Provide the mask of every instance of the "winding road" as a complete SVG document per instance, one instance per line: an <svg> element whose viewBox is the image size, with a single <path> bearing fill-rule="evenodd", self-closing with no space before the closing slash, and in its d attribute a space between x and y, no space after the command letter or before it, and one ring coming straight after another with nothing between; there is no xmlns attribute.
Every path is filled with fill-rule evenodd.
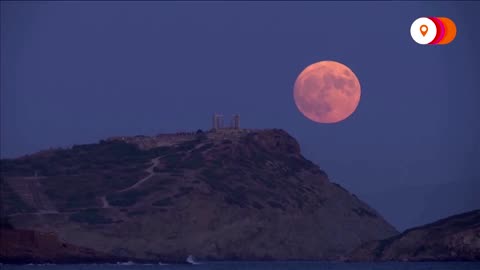
<svg viewBox="0 0 480 270"><path fill-rule="evenodd" d="M150 174L141 179L136 183L131 186L117 192L122 192L130 190L137 187L154 176L154 169L157 165L158 166L160 160L163 156L160 157L158 157L151 160L153 163L154 164L145 170L145 171L149 173Z"/></svg>

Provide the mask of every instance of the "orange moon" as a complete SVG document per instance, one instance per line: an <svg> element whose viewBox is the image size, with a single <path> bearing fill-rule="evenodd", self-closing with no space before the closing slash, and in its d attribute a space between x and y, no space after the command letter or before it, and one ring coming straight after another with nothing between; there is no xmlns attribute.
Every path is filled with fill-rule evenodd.
<svg viewBox="0 0 480 270"><path fill-rule="evenodd" d="M305 68L296 79L294 87L294 99L297 107L302 114L309 119L315 122L322 123L335 123L346 119L355 111L359 103L361 94L361 87L358 79L351 69L340 63L333 61L322 61L313 64Z"/></svg>

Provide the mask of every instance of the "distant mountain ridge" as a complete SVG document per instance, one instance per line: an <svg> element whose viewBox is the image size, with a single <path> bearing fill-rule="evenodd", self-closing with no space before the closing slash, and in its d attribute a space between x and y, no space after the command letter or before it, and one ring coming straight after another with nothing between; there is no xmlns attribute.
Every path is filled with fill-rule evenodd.
<svg viewBox="0 0 480 270"><path fill-rule="evenodd" d="M357 261L455 261L459 260L464 261L480 261L480 210L472 211L453 216L425 225L409 229L398 235L383 240L366 243L357 248L350 256L350 260Z"/></svg>
<svg viewBox="0 0 480 270"><path fill-rule="evenodd" d="M43 152L16 159L2 160L2 212L16 228L52 232L66 242L114 256L163 261L184 261L190 254L201 260L324 260L340 258L362 243L394 236L398 232L374 210L337 184L331 183L326 173L301 155L297 141L284 131L277 129L254 130L230 129L217 131L155 136L115 137L96 144L79 145L71 148Z"/></svg>

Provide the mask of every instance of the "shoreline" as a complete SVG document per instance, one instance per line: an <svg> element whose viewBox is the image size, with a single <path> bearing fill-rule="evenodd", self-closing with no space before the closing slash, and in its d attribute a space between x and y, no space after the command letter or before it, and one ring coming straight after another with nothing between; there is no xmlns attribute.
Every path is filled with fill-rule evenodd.
<svg viewBox="0 0 480 270"><path fill-rule="evenodd" d="M193 265L185 261L169 261L147 260L110 260L112 259L99 260L62 259L57 261L53 260L34 260L12 259L6 260L0 259L0 265L80 265L123 265L121 266L135 265ZM402 264L417 263L480 263L480 260L467 260L459 259L457 260L423 260L411 261L401 260L379 261L360 261L338 260L219 260L199 261L198 264L211 264L234 263L314 263L337 264L373 264L396 263Z"/></svg>

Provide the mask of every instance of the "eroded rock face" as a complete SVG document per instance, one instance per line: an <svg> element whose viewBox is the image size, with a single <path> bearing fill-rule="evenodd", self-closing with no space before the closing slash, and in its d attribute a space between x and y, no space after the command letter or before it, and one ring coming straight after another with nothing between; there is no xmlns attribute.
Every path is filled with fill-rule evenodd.
<svg viewBox="0 0 480 270"><path fill-rule="evenodd" d="M112 255L166 261L184 260L190 254L200 259L227 260L235 259L248 260L313 260L336 259L344 256L363 242L387 238L398 233L376 211L338 185L330 182L326 173L301 155L297 141L283 130L225 130L196 134L189 140L169 138L170 145L159 144L155 139L127 139L104 141L98 144L76 146L71 149L53 151L46 155L36 155L16 160L2 161L7 189L2 190L6 203L3 207L15 227L54 232L69 243L95 249ZM136 144L153 141L148 147L139 148Z"/></svg>
<svg viewBox="0 0 480 270"><path fill-rule="evenodd" d="M87 248L83 248L73 245L61 242L53 233L38 232L27 230L19 230L0 228L0 262L5 263L69 263L95 261L110 261L116 259Z"/></svg>
<svg viewBox="0 0 480 270"><path fill-rule="evenodd" d="M351 254L350 259L356 261L429 261L464 260L471 261L480 260L480 210L476 210L444 219L421 227L410 229L399 235L384 240L367 243L361 246Z"/></svg>

